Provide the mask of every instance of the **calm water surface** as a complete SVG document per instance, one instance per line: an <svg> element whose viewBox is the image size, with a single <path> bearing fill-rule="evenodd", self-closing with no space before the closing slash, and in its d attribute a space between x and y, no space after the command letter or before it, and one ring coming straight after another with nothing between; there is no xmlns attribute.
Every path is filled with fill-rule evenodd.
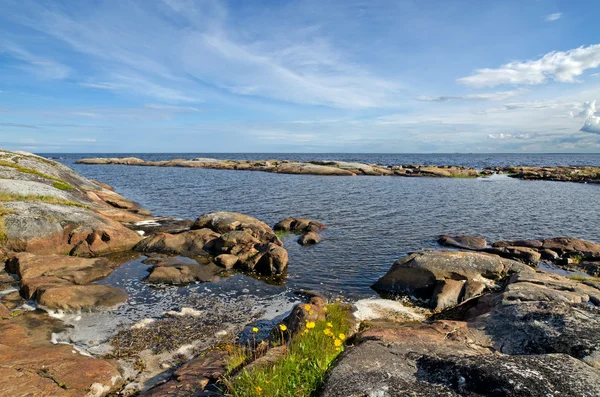
<svg viewBox="0 0 600 397"><path fill-rule="evenodd" d="M138 202L156 215L192 219L211 211L236 211L256 217L271 225L288 216L309 217L326 223L329 227L321 244L311 247L300 247L292 236L283 241L290 254L289 273L285 289L309 288L352 297L374 295L369 286L388 270L392 262L411 251L436 246L436 237L443 233L480 235L490 240L568 236L600 241L599 185L536 181L521 181L502 176L474 179L406 178L396 177L341 177L273 174L263 172L105 165L76 165L75 159L100 155L51 155L87 177L113 185L118 192ZM425 164L453 164L476 167L511 165L600 165L600 155L455 155L269 154L131 154L149 160L203 157L239 159L295 159L299 160L330 159L386 164L420 163ZM100 156L125 156L105 154ZM255 287L255 281L247 281Z"/></svg>

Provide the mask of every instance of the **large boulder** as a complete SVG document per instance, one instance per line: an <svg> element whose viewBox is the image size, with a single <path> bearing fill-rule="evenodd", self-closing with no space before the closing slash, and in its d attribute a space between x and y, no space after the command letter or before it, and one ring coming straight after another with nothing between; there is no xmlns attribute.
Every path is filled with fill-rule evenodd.
<svg viewBox="0 0 600 397"><path fill-rule="evenodd" d="M11 212L3 217L6 231L6 239L4 246L8 249L14 251L24 251L39 254L69 254L81 256L97 256L114 252L129 250L141 240L140 236L120 223L96 213L89 209L76 206L32 201L17 201L2 204Z"/></svg>
<svg viewBox="0 0 600 397"><path fill-rule="evenodd" d="M288 253L282 246L281 241L267 224L247 215L228 212L218 212L204 215L198 218L191 227L191 230L176 234L158 233L147 238L135 247L138 252L159 253L192 257L205 257L213 254L218 265L228 268L235 267L244 271L270 276L283 274L288 264ZM159 273L168 270L162 269Z"/></svg>
<svg viewBox="0 0 600 397"><path fill-rule="evenodd" d="M319 232L327 228L327 226L323 223L306 218L295 218L289 217L280 221L274 226L274 230L279 231L298 234L302 235L297 240L300 245L312 245L317 244L322 240L318 233Z"/></svg>
<svg viewBox="0 0 600 397"><path fill-rule="evenodd" d="M191 228L196 229L208 228L217 233L223 234L234 231L244 231L257 239L264 242L271 242L282 245L272 229L265 223L257 219L247 215L231 212L214 212L202 216L197 219Z"/></svg>
<svg viewBox="0 0 600 397"><path fill-rule="evenodd" d="M600 337L597 330L600 325L600 284L591 279L581 282L546 272L521 271L512 273L499 291L484 295L434 315L427 323L393 321L389 318L370 322L368 327L340 357L326 379L321 395L331 397L357 395L408 396L544 396L557 394L568 396L600 396ZM454 268L449 264L445 271L464 273L464 267L459 265Z"/></svg>
<svg viewBox="0 0 600 397"><path fill-rule="evenodd" d="M371 287L381 293L395 295L407 295L430 301L435 309L440 309L457 304L472 297L477 293L481 293L484 288L488 289L497 287L497 282L514 273L534 273L533 269L521 263L485 253L442 251L427 251L414 253L395 262L389 271Z"/></svg>

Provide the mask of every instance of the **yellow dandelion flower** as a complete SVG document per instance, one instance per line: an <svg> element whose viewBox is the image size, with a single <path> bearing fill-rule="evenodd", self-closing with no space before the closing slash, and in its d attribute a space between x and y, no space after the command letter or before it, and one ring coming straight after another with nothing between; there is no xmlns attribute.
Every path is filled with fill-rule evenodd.
<svg viewBox="0 0 600 397"><path fill-rule="evenodd" d="M257 395L261 395L262 393L262 389L259 385L258 387L257 385L256 390Z"/></svg>
<svg viewBox="0 0 600 397"><path fill-rule="evenodd" d="M331 322L327 322L326 326L327 324L327 327L331 327L329 328L333 327L333 324Z"/></svg>
<svg viewBox="0 0 600 397"><path fill-rule="evenodd" d="M325 335L331 335L332 333L332 331L328 328L324 330L323 331Z"/></svg>
<svg viewBox="0 0 600 397"><path fill-rule="evenodd" d="M345 334L341 333L339 335L339 339L343 341L347 338L346 337Z"/></svg>
<svg viewBox="0 0 600 397"><path fill-rule="evenodd" d="M259 329L257 327L253 327L252 330L252 332L257 333L259 332Z"/></svg>
<svg viewBox="0 0 600 397"><path fill-rule="evenodd" d="M264 340L260 342L260 345L265 345L265 341Z"/></svg>
<svg viewBox="0 0 600 397"><path fill-rule="evenodd" d="M306 304L304 307L306 311L307 309L307 311L311 310L311 306L310 304Z"/></svg>
<svg viewBox="0 0 600 397"><path fill-rule="evenodd" d="M334 344L336 347L340 347L342 345L342 341L339 339L335 339L334 342Z"/></svg>
<svg viewBox="0 0 600 397"><path fill-rule="evenodd" d="M314 328L316 324L314 324L316 323L311 321L306 323L306 328L310 329Z"/></svg>
<svg viewBox="0 0 600 397"><path fill-rule="evenodd" d="M279 327L281 331L285 331L287 330L287 326L283 324L280 324Z"/></svg>
<svg viewBox="0 0 600 397"><path fill-rule="evenodd" d="M327 307L324 307L323 310L325 312L327 312L328 308L327 310Z"/></svg>

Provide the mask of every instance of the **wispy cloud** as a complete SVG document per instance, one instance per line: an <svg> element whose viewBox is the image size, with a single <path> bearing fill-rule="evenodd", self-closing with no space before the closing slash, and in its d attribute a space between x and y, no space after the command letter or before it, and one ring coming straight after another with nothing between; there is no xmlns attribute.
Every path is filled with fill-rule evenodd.
<svg viewBox="0 0 600 397"><path fill-rule="evenodd" d="M419 101L432 102L440 102L459 101L463 100L472 101L498 101L508 99L522 94L526 92L526 90L521 89L519 90L505 91L489 93L473 94L464 95L460 96L438 96L440 97L420 96L415 99Z"/></svg>
<svg viewBox="0 0 600 397"><path fill-rule="evenodd" d="M0 123L0 127L12 127L23 128L34 129L38 129L38 127L34 125L29 124L11 123Z"/></svg>
<svg viewBox="0 0 600 397"><path fill-rule="evenodd" d="M544 20L548 22L553 22L558 20L561 19L563 14L560 11L559 13L555 13L549 14L544 17Z"/></svg>
<svg viewBox="0 0 600 397"><path fill-rule="evenodd" d="M2 41L0 38L0 54L4 53L16 60L22 62L19 66L20 68L29 72L36 77L43 79L63 79L69 76L71 71L70 68L58 62L42 57L33 54L21 47L13 43L6 41Z"/></svg>
<svg viewBox="0 0 600 397"><path fill-rule="evenodd" d="M458 83L474 87L491 87L504 84L523 85L535 85L545 83L551 80L562 82L576 82L575 77L579 76L588 69L593 69L600 66L600 44L585 47L581 47L567 51L553 51L536 60L523 62L519 61L511 62L496 69L478 69L474 75L458 79Z"/></svg>
<svg viewBox="0 0 600 397"><path fill-rule="evenodd" d="M222 3L214 1L195 2L171 0L156 4L147 2L102 3L91 13L85 11L80 3L70 3L69 11L57 3L40 3L25 0L6 9L7 14L11 14L11 8L21 9L10 16L14 21L58 40L80 54L101 60L111 65L110 74L98 68L92 76L80 84L85 87L144 96L168 102L200 102L207 96L213 96L225 92L233 95L259 97L300 104L319 105L342 108L362 108L389 106L401 88L398 83L373 75L366 69L348 59L327 37L320 29L297 31L278 31L275 39L269 40L239 29L234 21L228 20L228 12ZM131 21L144 21L140 25ZM22 12L24 6L28 13Z"/></svg>
<svg viewBox="0 0 600 397"><path fill-rule="evenodd" d="M69 142L80 143L96 143L98 139L94 138L72 138L74 139L70 139L66 140Z"/></svg>

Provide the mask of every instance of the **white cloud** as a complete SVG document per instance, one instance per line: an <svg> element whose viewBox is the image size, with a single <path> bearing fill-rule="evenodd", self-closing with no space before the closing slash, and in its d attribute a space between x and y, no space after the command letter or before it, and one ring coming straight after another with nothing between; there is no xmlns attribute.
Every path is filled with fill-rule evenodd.
<svg viewBox="0 0 600 397"><path fill-rule="evenodd" d="M95 143L97 142L96 138L76 138L74 139L68 139L68 142L81 143Z"/></svg>
<svg viewBox="0 0 600 397"><path fill-rule="evenodd" d="M527 90L519 89L521 90L502 91L498 92L475 94L471 94L460 96L438 96L440 97L420 96L415 99L419 101L432 102L444 102L462 100L485 101L496 101L503 100L523 94Z"/></svg>
<svg viewBox="0 0 600 397"><path fill-rule="evenodd" d="M567 51L553 51L536 60L528 61L514 61L495 69L486 68L477 70L473 75L458 79L459 83L474 87L491 87L506 84L514 84L533 85L546 83L549 79L561 82L576 82L575 77L580 76L585 70L600 67L600 44L585 47L581 47Z"/></svg>
<svg viewBox="0 0 600 397"><path fill-rule="evenodd" d="M581 129L582 132L594 133L595 134L600 134L600 117L590 117L585 123L583 127Z"/></svg>
<svg viewBox="0 0 600 397"><path fill-rule="evenodd" d="M160 110L164 110L176 112L200 112L202 111L199 107L185 106L166 105L164 104L146 104L145 107L147 108Z"/></svg>
<svg viewBox="0 0 600 397"><path fill-rule="evenodd" d="M498 134L488 134L489 139L512 139L510 138L519 139L529 139L530 135L528 134L509 134L502 133Z"/></svg>
<svg viewBox="0 0 600 397"><path fill-rule="evenodd" d="M556 21L560 19L562 19L561 18L563 14L559 12L560 13L556 13L550 14L545 16L545 21L550 22Z"/></svg>
<svg viewBox="0 0 600 397"><path fill-rule="evenodd" d="M577 116L587 118L583 126L580 131L589 133L600 134L600 117L596 116L597 113L596 102L595 100L593 101L588 101L583 104L583 109Z"/></svg>

